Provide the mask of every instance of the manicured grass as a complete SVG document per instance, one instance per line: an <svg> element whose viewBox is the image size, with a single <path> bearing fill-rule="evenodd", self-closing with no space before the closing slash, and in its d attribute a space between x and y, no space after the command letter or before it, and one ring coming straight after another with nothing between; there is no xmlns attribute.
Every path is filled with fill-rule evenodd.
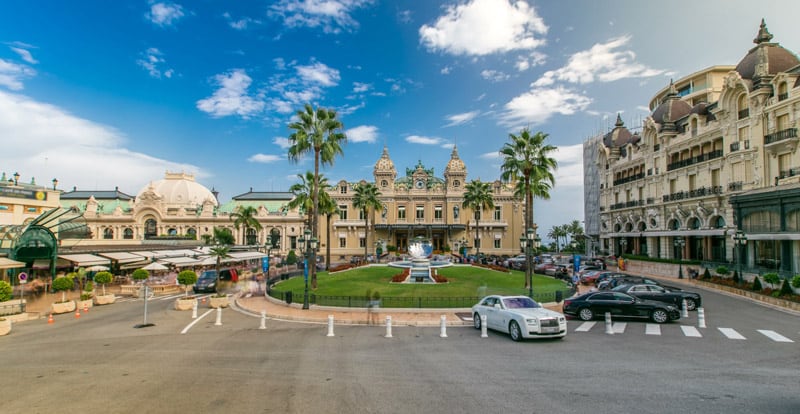
<svg viewBox="0 0 800 414"><path fill-rule="evenodd" d="M415 284L391 283L392 276L400 273L402 269L386 266L368 266L331 274L324 272L317 273L318 288L310 293L319 296L350 297L348 304L352 306L363 306L357 301L353 304L353 297L364 298L368 292L378 292L384 301L392 297L392 307L416 307L417 303L422 304L421 298L425 300L426 307L434 307L431 301L440 302L441 307L464 306L456 304L447 306L453 300L448 298L462 298L465 303L473 302L473 298L478 298L490 294L519 295L527 295L528 291L524 287L524 272L516 271L505 273L472 266L454 266L438 269L439 274L447 278L449 283L441 284ZM534 296L542 298L550 297L555 291L568 289L563 282L541 275L534 275ZM302 277L296 277L274 285L273 290L282 292L293 291L294 301L301 300L304 284ZM411 302L407 305L403 305L403 297Z"/></svg>

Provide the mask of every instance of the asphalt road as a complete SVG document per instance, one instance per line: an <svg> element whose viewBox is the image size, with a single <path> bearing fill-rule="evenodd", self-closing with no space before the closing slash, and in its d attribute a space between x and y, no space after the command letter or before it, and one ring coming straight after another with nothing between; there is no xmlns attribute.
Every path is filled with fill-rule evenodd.
<svg viewBox="0 0 800 414"><path fill-rule="evenodd" d="M513 342L505 335L490 332L488 339L472 328L449 328L447 338L439 338L439 328L393 327L393 338L385 338L384 326L336 326L335 337L326 337L326 325L267 321L267 330L259 330L259 319L225 309L219 327L213 311L188 328L192 313L171 310L171 300L150 301L148 320L156 325L136 330L133 326L142 322L142 300L94 308L77 320L71 315L59 315L51 326L43 320L16 324L11 335L0 338L4 365L2 413L88 412L125 413L223 412L228 413L498 413L665 413L688 412L719 413L800 413L800 317L715 293L703 292L708 328L698 330L700 337L687 336L681 326L697 326L694 312L685 320L660 326L660 335L647 335L645 322L627 321L622 332L608 336L601 320L584 332L574 332L585 323L570 320L568 336L562 340ZM778 342L757 330L773 331L794 342ZM746 339L731 339L718 328L730 328Z"/></svg>

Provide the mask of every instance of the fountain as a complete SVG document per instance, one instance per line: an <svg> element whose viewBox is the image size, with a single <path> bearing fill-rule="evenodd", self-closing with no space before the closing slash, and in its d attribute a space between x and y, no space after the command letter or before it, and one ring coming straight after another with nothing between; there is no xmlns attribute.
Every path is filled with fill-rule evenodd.
<svg viewBox="0 0 800 414"><path fill-rule="evenodd" d="M415 237L409 244L409 253L411 257L411 261L400 261L388 263L394 267L409 268L409 277L402 283L436 283L431 274L431 268L438 267L443 267L453 265L449 262L437 261L432 262L431 259L433 249L432 245L428 239L421 237Z"/></svg>

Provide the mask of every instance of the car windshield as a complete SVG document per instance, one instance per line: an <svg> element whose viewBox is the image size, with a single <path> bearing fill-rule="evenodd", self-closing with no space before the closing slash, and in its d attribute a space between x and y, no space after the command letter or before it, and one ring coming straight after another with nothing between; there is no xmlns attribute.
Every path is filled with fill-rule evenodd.
<svg viewBox="0 0 800 414"><path fill-rule="evenodd" d="M537 308L542 307L538 303L531 299L526 297L514 297L512 298L504 298L503 301L505 308L510 309L533 308Z"/></svg>

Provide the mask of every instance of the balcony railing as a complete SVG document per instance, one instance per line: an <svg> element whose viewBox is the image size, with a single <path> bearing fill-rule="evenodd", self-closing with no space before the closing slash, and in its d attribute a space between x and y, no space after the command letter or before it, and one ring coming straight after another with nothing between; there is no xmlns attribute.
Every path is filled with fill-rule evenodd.
<svg viewBox="0 0 800 414"><path fill-rule="evenodd" d="M781 179L800 175L800 168L791 168L787 170L780 171L780 177Z"/></svg>
<svg viewBox="0 0 800 414"><path fill-rule="evenodd" d="M678 161L672 163L667 166L668 171L689 166L698 163L703 162L722 157L724 152L720 149L704 154L686 159Z"/></svg>
<svg viewBox="0 0 800 414"><path fill-rule="evenodd" d="M635 201L622 202L614 204L609 207L610 210L615 210L619 209L635 207L639 207L644 205L644 200L633 200Z"/></svg>
<svg viewBox="0 0 800 414"><path fill-rule="evenodd" d="M734 152L739 150L740 148L740 144L738 141L730 144L730 152Z"/></svg>
<svg viewBox="0 0 800 414"><path fill-rule="evenodd" d="M613 184L614 186L623 184L627 183L641 179L645 177L645 173L639 173L631 176L622 178L615 180L614 180Z"/></svg>
<svg viewBox="0 0 800 414"><path fill-rule="evenodd" d="M764 136L764 144L767 145L772 144L779 141L791 138L797 138L797 128L789 128L770 134Z"/></svg>
<svg viewBox="0 0 800 414"><path fill-rule="evenodd" d="M743 183L742 181L738 181L736 182L732 182L728 184L728 191L741 191L743 188Z"/></svg>
<svg viewBox="0 0 800 414"><path fill-rule="evenodd" d="M655 203L655 198L651 197L650 197L646 199L646 203L647 205L651 205Z"/></svg>
<svg viewBox="0 0 800 414"><path fill-rule="evenodd" d="M749 108L748 108L738 111L738 119L743 119L749 117Z"/></svg>
<svg viewBox="0 0 800 414"><path fill-rule="evenodd" d="M702 187L694 190L686 191L682 191L663 196L663 202L675 201L694 198L707 196L714 195L718 195L722 194L722 186L712 186L710 187Z"/></svg>
<svg viewBox="0 0 800 414"><path fill-rule="evenodd" d="M788 93L782 93L778 94L778 100L781 101L788 99Z"/></svg>

